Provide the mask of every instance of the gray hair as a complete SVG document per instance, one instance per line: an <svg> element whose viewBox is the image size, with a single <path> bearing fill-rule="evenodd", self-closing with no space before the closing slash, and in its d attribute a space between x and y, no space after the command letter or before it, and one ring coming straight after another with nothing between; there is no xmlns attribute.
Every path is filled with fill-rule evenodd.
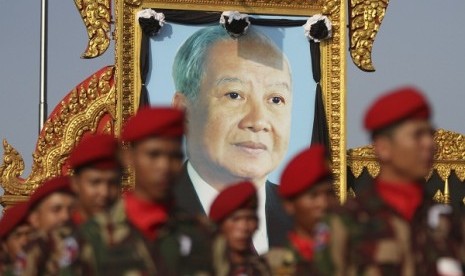
<svg viewBox="0 0 465 276"><path fill-rule="evenodd" d="M209 49L215 44L222 41L234 40L221 25L216 26L206 27L197 31L186 40L179 49L175 57L172 69L172 76L174 80L176 91L181 93L192 101L196 99L199 93L201 80L204 76L204 65ZM271 39L265 35L250 28L247 34L237 39L252 40L257 42L260 44L265 45L277 52L282 52Z"/></svg>

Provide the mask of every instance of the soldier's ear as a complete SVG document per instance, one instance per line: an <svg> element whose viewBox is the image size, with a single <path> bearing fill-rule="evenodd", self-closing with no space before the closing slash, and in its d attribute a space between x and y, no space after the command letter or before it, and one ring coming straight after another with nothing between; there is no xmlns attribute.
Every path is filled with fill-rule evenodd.
<svg viewBox="0 0 465 276"><path fill-rule="evenodd" d="M283 206L285 211L291 216L292 216L296 213L295 212L294 204L289 200L286 199L282 201Z"/></svg>
<svg viewBox="0 0 465 276"><path fill-rule="evenodd" d="M40 225L38 212L35 210L31 212L27 218L28 223L35 229L39 229L39 227Z"/></svg>
<svg viewBox="0 0 465 276"><path fill-rule="evenodd" d="M74 175L70 178L71 182L70 180L70 186L72 191L77 194L79 189L78 188L77 177L78 176Z"/></svg>
<svg viewBox="0 0 465 276"><path fill-rule="evenodd" d="M379 160L383 163L388 162L391 158L391 150L392 142L390 138L389 137L381 136L374 140L373 143L375 153Z"/></svg>
<svg viewBox="0 0 465 276"><path fill-rule="evenodd" d="M132 151L134 150L131 146L128 148L126 148L121 151L121 160L125 168L132 168L133 166L133 158Z"/></svg>

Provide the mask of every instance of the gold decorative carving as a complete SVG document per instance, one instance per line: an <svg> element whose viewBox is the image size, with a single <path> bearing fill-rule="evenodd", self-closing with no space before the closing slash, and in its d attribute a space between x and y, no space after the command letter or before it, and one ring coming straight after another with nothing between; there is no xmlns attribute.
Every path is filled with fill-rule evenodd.
<svg viewBox="0 0 465 276"><path fill-rule="evenodd" d="M350 0L350 12L349 27L350 31L349 35L350 39L350 53L353 61L357 67L364 71L369 71L367 72L375 71L372 61L372 50L375 38L383 20L389 1L390 0Z"/></svg>
<svg viewBox="0 0 465 276"><path fill-rule="evenodd" d="M322 87L325 94L325 105L327 114L331 146L331 158L335 180L335 189L342 202L347 198L346 175L345 113L345 94L346 88L345 84L346 52L346 2L341 0L195 0L117 0L115 12L116 16L116 60L118 93L117 94L117 123L115 132L119 133L123 124L136 111L139 100L136 91L140 91L139 68L138 64L140 47L139 30L136 25L135 14L141 7L159 9L219 11L232 10L254 14L297 15L308 16L319 13L323 13L329 16L333 25L333 38L321 43L322 63Z"/></svg>
<svg viewBox="0 0 465 276"><path fill-rule="evenodd" d="M108 49L110 43L109 32L110 34L111 14L111 0L74 0L76 6L78 10L86 28L88 36L88 44L86 50L81 56L83 58L94 58L100 56Z"/></svg>
<svg viewBox="0 0 465 276"><path fill-rule="evenodd" d="M446 179L444 189L444 193L439 190L437 190L437 191L433 197L433 200L439 203L444 204L450 204L451 202L449 190L449 185L447 180Z"/></svg>
<svg viewBox="0 0 465 276"><path fill-rule="evenodd" d="M0 183L5 192L0 201L4 204L29 195L38 187L43 180L61 174L68 154L72 148L80 139L85 131L95 131L102 116L109 113L112 122L115 118L116 101L115 96L115 89L113 81L114 67L107 67L95 74L86 82L73 89L65 99L55 109L45 124L38 139L35 151L33 155L33 162L31 174L25 179L20 178L24 169L24 162L20 154L5 139L3 143L4 151L3 163L0 167Z"/></svg>
<svg viewBox="0 0 465 276"><path fill-rule="evenodd" d="M448 179L453 170L461 182L465 181L465 135L442 129L438 129L434 135L434 139L437 149L434 158L433 168L426 179L429 179L432 175L434 169L445 183L444 192L438 191L435 196L434 200L440 200L440 202L450 202ZM348 150L348 166L356 178L360 176L364 169L367 169L368 173L374 178L379 174L380 168L375 155L374 150L372 145L362 147Z"/></svg>
<svg viewBox="0 0 465 276"><path fill-rule="evenodd" d="M442 129L438 129L434 135L434 140L437 146L437 149L434 158L433 170L436 170L438 174L445 183L448 179L453 170L461 182L465 180L465 135ZM373 178L377 176L379 172L379 165L376 159L375 153L372 145L362 147L348 150L348 165L355 177L358 178L365 168L369 170L368 171ZM428 179L432 176L432 170L427 178Z"/></svg>

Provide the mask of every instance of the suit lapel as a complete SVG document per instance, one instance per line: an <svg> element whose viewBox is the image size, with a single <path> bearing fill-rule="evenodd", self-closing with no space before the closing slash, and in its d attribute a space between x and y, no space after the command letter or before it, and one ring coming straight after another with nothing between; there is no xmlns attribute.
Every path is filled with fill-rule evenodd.
<svg viewBox="0 0 465 276"><path fill-rule="evenodd" d="M287 236L292 227L292 223L291 219L284 210L282 205L281 200L277 192L277 185L267 181L266 186L266 196L265 209L267 224L267 231L269 242L269 247L282 246L286 246L288 241Z"/></svg>
<svg viewBox="0 0 465 276"><path fill-rule="evenodd" d="M178 208L191 215L200 215L198 214L204 215L206 214L204 210L191 180L188 174L187 167L187 161L183 167L179 177L175 184L174 191L176 204L177 208Z"/></svg>

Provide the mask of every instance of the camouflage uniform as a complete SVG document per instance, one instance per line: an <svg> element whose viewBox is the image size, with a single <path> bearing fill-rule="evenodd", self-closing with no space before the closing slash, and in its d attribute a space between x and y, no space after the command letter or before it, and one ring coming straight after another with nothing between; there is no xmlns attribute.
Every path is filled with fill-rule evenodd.
<svg viewBox="0 0 465 276"><path fill-rule="evenodd" d="M149 241L128 221L124 206L124 200L119 200L109 213L98 215L84 224L79 232L81 248L79 259L67 273L77 275L212 275L211 262L211 250L209 240L209 224L200 221L200 219L190 217L179 212L172 213L168 222L159 229L155 241Z"/></svg>
<svg viewBox="0 0 465 276"><path fill-rule="evenodd" d="M324 257L324 254L328 254L328 250L325 249L328 245L328 229L325 229L324 233L320 232L321 236L325 236L323 239L315 238L316 242L313 246L313 252L311 260L308 259L302 256L297 247L292 244L291 238L285 247L280 247L272 248L265 256L266 259L271 268L272 274L279 276L285 276L316 275L325 275L324 271L321 270L321 267L316 266L315 263L320 263L328 260L328 257Z"/></svg>
<svg viewBox="0 0 465 276"><path fill-rule="evenodd" d="M327 217L326 221L330 227L331 231L330 245L326 248L328 252L314 262L320 269L324 269L328 275L437 275L437 263L440 258L447 257L457 259L461 238L453 233L448 233L444 235L436 235L429 226L427 220L432 207L436 205L430 199L424 198L411 221L407 221L383 201L379 196L373 186L360 193L355 199L349 199L345 205L340 207ZM454 225L458 220L452 219ZM455 230L460 227L450 227Z"/></svg>
<svg viewBox="0 0 465 276"><path fill-rule="evenodd" d="M79 248L78 243L75 237L76 227L73 225L68 225L52 231L48 234L36 234L36 236L31 238L31 240L25 249L24 268L21 274L28 275L58 275L62 269L67 267L76 260L79 252Z"/></svg>
<svg viewBox="0 0 465 276"><path fill-rule="evenodd" d="M5 276L16 276L23 275L24 268L25 262L24 253L19 256L14 260L12 260L8 253L2 248L0 248L0 275Z"/></svg>
<svg viewBox="0 0 465 276"><path fill-rule="evenodd" d="M269 267L264 258L259 256L253 252L248 256L245 263L240 265L236 265L232 264L227 255L227 244L225 239L220 236L217 236L213 244L213 258L215 274L217 276L233 276L238 275L245 276L263 276L272 275Z"/></svg>

